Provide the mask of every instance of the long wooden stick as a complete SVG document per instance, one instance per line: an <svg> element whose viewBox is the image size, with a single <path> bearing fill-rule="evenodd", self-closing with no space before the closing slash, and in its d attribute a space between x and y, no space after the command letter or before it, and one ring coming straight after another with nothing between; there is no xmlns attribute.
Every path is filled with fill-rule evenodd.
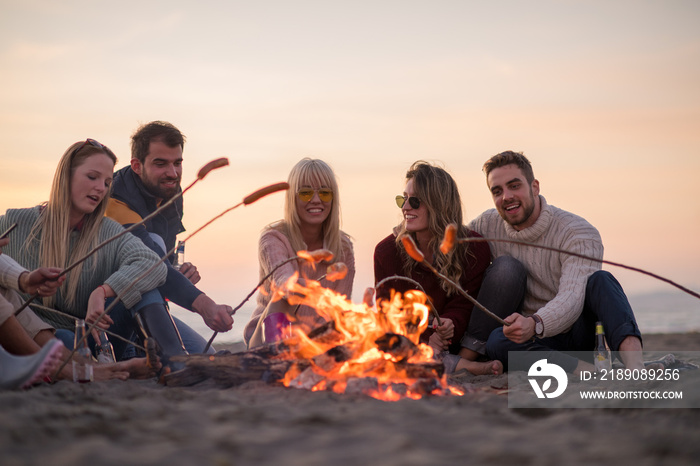
<svg viewBox="0 0 700 466"><path fill-rule="evenodd" d="M392 275L385 278L378 282L375 287L375 292L379 290L380 287L384 285L388 282L394 280L399 280L406 281L412 284L419 290L425 294L429 308L437 321L438 325L441 325L441 320L437 310L434 305L431 298L428 295L420 283L410 278L403 276L396 275Z"/></svg>
<svg viewBox="0 0 700 466"><path fill-rule="evenodd" d="M229 165L228 158L220 158L211 161L206 164L198 171L197 178L189 185L185 189L180 191L150 214L138 222L131 225L112 237L107 239L88 252L86 255L75 261L60 273L56 278L58 278L68 273L81 263L108 244L126 234L153 218L181 197L200 180L207 176L211 171ZM21 312L35 299L39 297L38 292L27 300L14 314L16 316Z"/></svg>
<svg viewBox="0 0 700 466"><path fill-rule="evenodd" d="M511 325L489 310L466 292L460 285L441 273L434 267L424 259L424 255L418 249L412 237L407 234L405 234L400 238L408 254L415 260L424 265L436 275L454 287L459 293L470 301L476 307L501 324L507 326Z"/></svg>
<svg viewBox="0 0 700 466"><path fill-rule="evenodd" d="M329 261L333 259L333 254L327 250L323 249L311 252L305 251L299 251L296 256L293 256L278 263L262 278L256 286L244 299L241 303L233 309L230 314L232 315L246 303L252 296L273 274L277 270L289 262L302 260L314 262L320 262L324 260ZM215 331L212 336L208 341L203 352L206 353L217 336L219 332Z"/></svg>
<svg viewBox="0 0 700 466"><path fill-rule="evenodd" d="M459 242L499 242L516 244L529 246L561 253L597 262L619 267L638 272L652 277L669 284L699 299L700 299L700 294L681 285L669 279L648 271L636 267L628 266L623 264L594 257L562 249L516 240L491 238L474 237L464 238L456 240Z"/></svg>
<svg viewBox="0 0 700 466"><path fill-rule="evenodd" d="M55 309L34 303L31 306L42 310L48 312L56 314L71 319L75 321L80 320L74 316ZM111 331L102 329L100 330L102 331L118 340L122 341L146 352L146 349L140 345Z"/></svg>

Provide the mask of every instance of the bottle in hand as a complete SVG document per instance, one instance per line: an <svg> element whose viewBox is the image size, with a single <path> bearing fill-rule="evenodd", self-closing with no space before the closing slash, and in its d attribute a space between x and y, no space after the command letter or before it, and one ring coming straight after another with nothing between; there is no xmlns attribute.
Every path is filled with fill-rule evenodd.
<svg viewBox="0 0 700 466"><path fill-rule="evenodd" d="M176 250L176 254L175 261L173 265L173 267L177 270L179 270L184 263L185 261L185 242L183 241L179 241Z"/></svg>

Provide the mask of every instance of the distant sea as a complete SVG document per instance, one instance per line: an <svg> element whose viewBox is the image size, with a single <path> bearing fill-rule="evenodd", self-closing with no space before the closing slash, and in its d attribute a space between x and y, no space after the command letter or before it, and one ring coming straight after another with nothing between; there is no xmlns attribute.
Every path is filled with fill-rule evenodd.
<svg viewBox="0 0 700 466"><path fill-rule="evenodd" d="M636 316L637 322L642 333L675 333L700 332L700 300L681 291L666 291L650 293L631 295L629 299ZM253 310L253 306L249 305L240 309L234 317L234 326L232 330L226 333L218 335L214 342L225 343L239 342L243 340L243 329L248 321ZM198 315L171 304L172 313L197 331L207 340L212 336L213 332L206 326Z"/></svg>

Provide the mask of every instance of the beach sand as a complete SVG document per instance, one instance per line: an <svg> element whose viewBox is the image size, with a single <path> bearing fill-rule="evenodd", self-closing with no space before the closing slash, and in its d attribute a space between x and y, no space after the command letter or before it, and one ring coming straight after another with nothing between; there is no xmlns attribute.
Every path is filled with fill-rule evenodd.
<svg viewBox="0 0 700 466"><path fill-rule="evenodd" d="M508 409L508 396L502 393L508 376L473 376L461 373L451 379L472 388L463 396L430 397L415 401L384 402L362 395L343 395L270 386L262 382L250 382L236 388L222 389L205 384L186 388L164 387L153 380L78 384L65 381L24 391L0 392L0 462L3 466L44 464L57 465L122 465L126 464L209 465L283 464L288 465L380 465L544 464L633 464L637 466L661 464L696 464L700 455L700 411L691 409ZM659 352L700 351L700 333L644 336L645 349ZM700 379L696 373L690 388L700 393Z"/></svg>

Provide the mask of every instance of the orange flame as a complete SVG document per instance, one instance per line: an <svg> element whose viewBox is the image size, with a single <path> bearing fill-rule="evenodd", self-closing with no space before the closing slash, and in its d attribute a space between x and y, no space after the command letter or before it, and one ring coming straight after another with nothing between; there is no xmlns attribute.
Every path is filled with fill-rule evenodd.
<svg viewBox="0 0 700 466"><path fill-rule="evenodd" d="M364 393L379 399L391 401L406 397L416 399L425 395L462 394L460 391L448 386L442 363L434 360L432 348L419 342L420 334L428 327L428 310L425 293L415 290L403 294L393 292L389 300L380 300L376 308L363 304L352 303L343 296L313 280L305 280L305 286L291 278L286 284L289 305L302 305L311 308L329 324L322 335L307 336L308 325L295 321L293 336L283 341L287 350L278 357L295 361L281 381L284 385L313 390L329 390L339 393Z"/></svg>

